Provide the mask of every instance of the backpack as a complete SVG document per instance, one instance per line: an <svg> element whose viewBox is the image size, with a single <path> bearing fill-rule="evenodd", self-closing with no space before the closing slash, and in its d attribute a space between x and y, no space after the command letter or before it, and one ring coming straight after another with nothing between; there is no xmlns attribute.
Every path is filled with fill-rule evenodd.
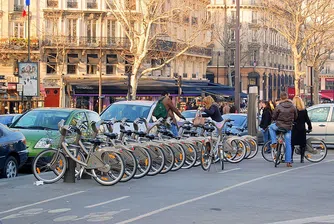
<svg viewBox="0 0 334 224"><path fill-rule="evenodd" d="M164 97L160 99L157 103L155 108L153 112L153 117L154 115L157 119L162 118L166 118L167 116L167 111L162 101L163 101L165 97Z"/></svg>

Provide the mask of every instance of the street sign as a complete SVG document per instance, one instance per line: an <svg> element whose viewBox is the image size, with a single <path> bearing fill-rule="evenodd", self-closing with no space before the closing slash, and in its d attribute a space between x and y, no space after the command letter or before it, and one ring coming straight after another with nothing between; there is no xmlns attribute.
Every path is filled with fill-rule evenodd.
<svg viewBox="0 0 334 224"><path fill-rule="evenodd" d="M17 90L18 92L22 92L23 90L23 85L21 84L17 84Z"/></svg>

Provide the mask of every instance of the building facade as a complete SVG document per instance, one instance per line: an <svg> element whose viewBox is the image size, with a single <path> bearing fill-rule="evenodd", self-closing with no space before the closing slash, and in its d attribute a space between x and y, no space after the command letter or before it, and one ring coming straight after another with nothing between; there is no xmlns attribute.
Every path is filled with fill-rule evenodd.
<svg viewBox="0 0 334 224"><path fill-rule="evenodd" d="M280 91L287 91L288 87L294 86L293 69L293 62L289 46L285 39L272 29L264 26L261 19L260 0L240 0L240 22L241 26L240 35L240 42L241 46L240 55L241 64L240 62L241 88L242 92L247 93L250 86L258 86L260 99L269 100L279 98ZM214 24L213 32L214 50L212 59L208 66L208 74L214 82L218 82L222 84L234 86L235 36L236 10L236 0L212 0L208 7L208 11Z"/></svg>
<svg viewBox="0 0 334 224"><path fill-rule="evenodd" d="M46 0L44 1L31 1L30 9L31 27L30 31L31 41L31 61L39 63L40 87L40 97L29 99L24 98L23 102L32 102L32 107L43 106L63 106L82 107L94 109L98 96L98 92L86 94L84 90L89 85L97 87L101 73L103 89L114 88L111 83L116 83L126 85L126 78L125 74L131 71L131 63L128 59L132 55L124 55L124 49L129 48L130 43L122 26L110 11L110 5L104 0ZM0 32L1 39L0 56L0 74L8 84L6 91L2 93L8 100L2 103L1 112L17 112L18 105L23 101L15 89L18 81L17 74L17 64L27 60L27 17L22 17L22 12L25 0L2 0ZM146 75L142 79L173 79L175 75L180 75L187 80L199 80L204 79L208 63L212 54L210 49L202 47L193 47L161 69ZM186 38L187 34L206 13L195 13L205 10L208 0L189 1L189 6L193 7L193 11L185 17L183 21L187 24L181 32L177 29L170 28L168 40L161 40L161 44L172 44L179 39ZM127 0L122 3L131 12L140 14L139 0ZM108 90L109 94L104 94L103 104L108 105L115 94ZM148 67L161 63L157 58L145 62ZM9 102L12 97L15 103ZM170 1L166 0L167 8ZM14 108L10 111L7 107ZM206 39L205 35L200 39Z"/></svg>

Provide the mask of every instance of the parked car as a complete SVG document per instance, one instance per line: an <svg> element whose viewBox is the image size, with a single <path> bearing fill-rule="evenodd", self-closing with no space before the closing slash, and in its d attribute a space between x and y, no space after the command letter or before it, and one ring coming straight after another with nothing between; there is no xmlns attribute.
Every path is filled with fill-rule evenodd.
<svg viewBox="0 0 334 224"><path fill-rule="evenodd" d="M192 122L196 116L196 115L198 111L199 110L186 110L181 113L186 119L188 121ZM202 116L206 118L206 119L210 119L211 121L211 118L206 116L208 115L207 114L203 112L201 112ZM177 119L179 120L177 121L179 126L183 124L184 122L185 121L181 119Z"/></svg>
<svg viewBox="0 0 334 224"><path fill-rule="evenodd" d="M332 147L334 146L334 104L332 103L330 104L320 104L312 106L308 108L307 107L308 114L312 124L312 131L309 135L319 138L325 141L326 145Z"/></svg>
<svg viewBox="0 0 334 224"><path fill-rule="evenodd" d="M152 118L152 114L155 107L156 102L154 101L143 101L138 100L134 101L122 101L116 102L108 106L100 115L102 120L110 120L114 118L117 120L120 120L124 118L127 118L129 127L125 127L133 130L133 126L132 122L136 119L142 117L140 118L145 118L149 123L153 122ZM115 124L114 127L114 132L117 133L119 132L119 124ZM144 125L139 125L139 129L144 131L146 130Z"/></svg>
<svg viewBox="0 0 334 224"><path fill-rule="evenodd" d="M240 114L232 113L230 114L226 114L222 115L223 120L229 119L233 120L231 123L232 126L230 127L224 126L224 130L234 135L241 135L239 136L247 135L248 133L248 126L247 128L248 121L247 114ZM257 129L257 140L258 144L263 144L263 137L262 132Z"/></svg>
<svg viewBox="0 0 334 224"><path fill-rule="evenodd" d="M11 130L6 126L0 123L0 177L11 178L17 176L19 167L21 167L27 161L28 155L28 151L26 147L26 140L23 134L19 132Z"/></svg>
<svg viewBox="0 0 334 224"><path fill-rule="evenodd" d="M62 119L65 120L65 125L75 125L81 128L83 135L88 137L92 134L92 130L89 124L93 121L99 121L100 119L99 115L93 111L83 109L67 108L37 108L39 109L34 109L24 114L9 127L15 130L22 132L26 138L27 145L29 153L28 158L27 165L30 165L34 157L41 151L51 146L57 146L59 142L60 134L58 128L58 124Z"/></svg>
<svg viewBox="0 0 334 224"><path fill-rule="evenodd" d="M22 114L2 114L4 115L0 115L0 123L5 125L9 126L17 120Z"/></svg>

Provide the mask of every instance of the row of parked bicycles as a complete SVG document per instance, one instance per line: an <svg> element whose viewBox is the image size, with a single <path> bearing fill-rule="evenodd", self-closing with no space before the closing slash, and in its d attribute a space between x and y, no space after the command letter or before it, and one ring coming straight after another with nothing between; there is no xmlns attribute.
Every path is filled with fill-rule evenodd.
<svg viewBox="0 0 334 224"><path fill-rule="evenodd" d="M61 137L57 146L44 150L35 157L32 166L34 176L39 180L47 184L55 183L63 178L68 167L69 160L76 161L75 176L79 180L85 173L102 185L110 186L118 183L141 178L147 175L152 176L182 169L188 169L192 167L200 166L205 170L210 170L211 164L218 163L223 170L225 162L238 163L245 159L254 158L258 152L258 146L255 138L251 136L234 136L226 132L224 126L231 126L232 119L217 123L209 120L203 125L194 127L191 122L185 121L179 130L179 137L175 137L169 129L171 119L159 119L153 123L149 123L145 118L139 118L130 124L126 119L94 122L90 124L94 134L90 139L84 136L81 130L88 127L84 124L73 126L65 125L63 120L58 125ZM114 131L116 125L119 130L117 135Z"/></svg>

